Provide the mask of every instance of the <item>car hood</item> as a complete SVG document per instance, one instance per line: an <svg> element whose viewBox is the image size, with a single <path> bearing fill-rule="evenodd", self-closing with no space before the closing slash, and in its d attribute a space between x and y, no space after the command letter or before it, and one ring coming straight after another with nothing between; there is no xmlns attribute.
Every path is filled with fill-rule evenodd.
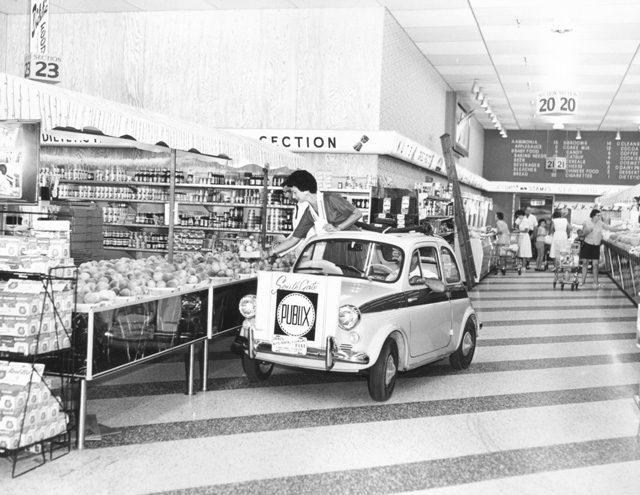
<svg viewBox="0 0 640 495"><path fill-rule="evenodd" d="M373 303L378 302L387 302L393 301L404 300L404 295L398 288L398 284L384 284L376 282L371 282L367 280L355 280L343 279L340 300L340 305L349 304L360 308L364 305L369 306Z"/></svg>

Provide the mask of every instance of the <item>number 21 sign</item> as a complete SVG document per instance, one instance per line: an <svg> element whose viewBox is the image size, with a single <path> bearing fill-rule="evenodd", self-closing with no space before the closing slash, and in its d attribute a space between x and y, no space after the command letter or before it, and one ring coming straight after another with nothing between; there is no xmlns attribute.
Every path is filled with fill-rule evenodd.
<svg viewBox="0 0 640 495"><path fill-rule="evenodd" d="M46 54L34 53L27 54L25 65L25 78L44 82L57 83L61 81L61 70L62 62L61 57L54 56Z"/></svg>

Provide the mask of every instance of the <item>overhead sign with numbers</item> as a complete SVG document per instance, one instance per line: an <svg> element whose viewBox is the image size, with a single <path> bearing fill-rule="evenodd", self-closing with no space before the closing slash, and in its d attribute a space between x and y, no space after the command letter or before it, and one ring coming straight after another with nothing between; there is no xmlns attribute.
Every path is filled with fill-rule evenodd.
<svg viewBox="0 0 640 495"><path fill-rule="evenodd" d="M57 83L61 81L61 57L55 56L49 54L49 36L50 32L49 17L49 11L50 9L49 0L31 0L30 5L29 48L30 50L25 59L25 78L50 83Z"/></svg>
<svg viewBox="0 0 640 495"><path fill-rule="evenodd" d="M25 64L25 78L52 83L56 83L61 81L61 67L62 61L61 57L44 54L34 53L30 53L27 57Z"/></svg>
<svg viewBox="0 0 640 495"><path fill-rule="evenodd" d="M546 158L545 166L546 170L567 170L567 161L566 157L550 156Z"/></svg>
<svg viewBox="0 0 640 495"><path fill-rule="evenodd" d="M576 113L578 105L578 97L577 93L568 91L547 91L538 93L537 98L536 114L542 116L546 115L550 116L563 115L572 115Z"/></svg>

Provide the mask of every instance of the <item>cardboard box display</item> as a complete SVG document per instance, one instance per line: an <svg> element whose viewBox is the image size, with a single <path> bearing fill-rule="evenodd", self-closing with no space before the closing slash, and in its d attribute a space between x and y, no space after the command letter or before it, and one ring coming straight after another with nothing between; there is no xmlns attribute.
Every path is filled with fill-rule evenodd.
<svg viewBox="0 0 640 495"><path fill-rule="evenodd" d="M36 316L20 317L22 316L8 316L0 315L0 336L29 336L36 335L40 327L40 318Z"/></svg>

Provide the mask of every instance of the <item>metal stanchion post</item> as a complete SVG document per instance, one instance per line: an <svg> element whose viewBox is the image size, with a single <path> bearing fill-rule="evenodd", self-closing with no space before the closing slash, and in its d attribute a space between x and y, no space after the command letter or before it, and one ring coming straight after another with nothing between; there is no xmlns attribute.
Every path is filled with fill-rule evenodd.
<svg viewBox="0 0 640 495"><path fill-rule="evenodd" d="M203 342L203 353L202 360L203 358L202 369L203 374L202 379L202 390L207 392L208 384L208 370L209 348L209 339L205 339Z"/></svg>
<svg viewBox="0 0 640 495"><path fill-rule="evenodd" d="M189 362L188 385L188 390L187 395L194 395L194 378L195 356L195 344L192 343L189 347Z"/></svg>
<svg viewBox="0 0 640 495"><path fill-rule="evenodd" d="M83 451L85 440L86 416L87 383L85 379L80 379L80 397L78 419L77 425L78 429L77 436L78 434L78 449Z"/></svg>

